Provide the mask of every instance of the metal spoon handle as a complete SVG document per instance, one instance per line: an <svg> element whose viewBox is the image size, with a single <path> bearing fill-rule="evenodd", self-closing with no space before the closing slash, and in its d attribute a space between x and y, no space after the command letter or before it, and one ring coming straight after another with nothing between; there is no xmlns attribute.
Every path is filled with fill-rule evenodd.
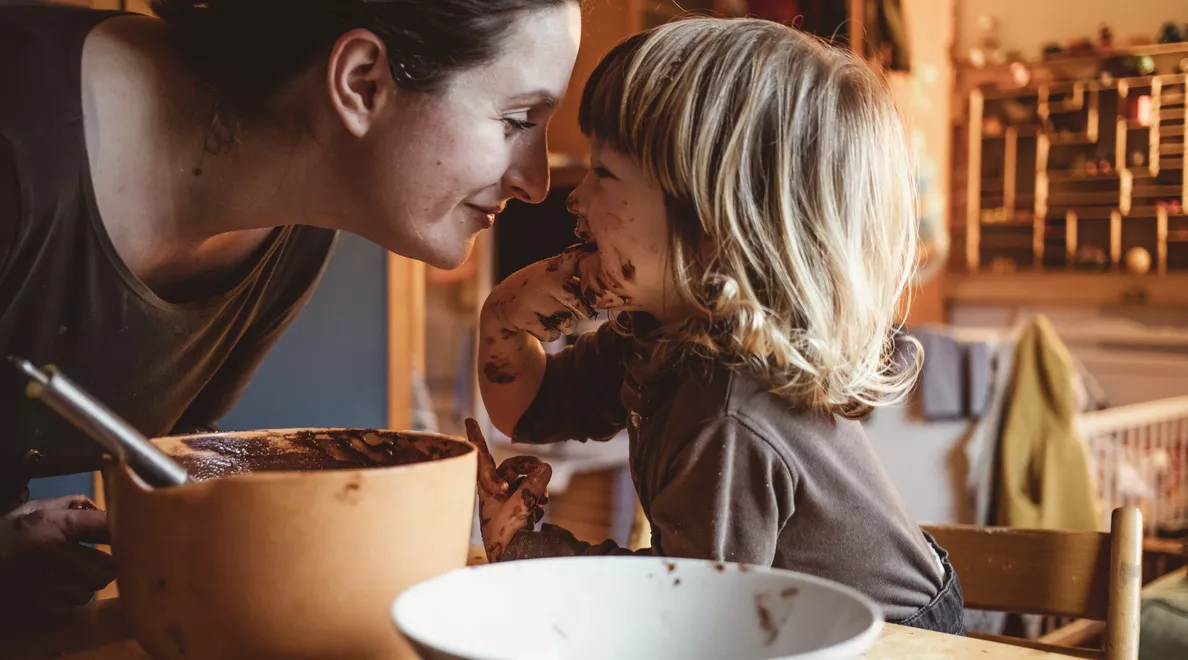
<svg viewBox="0 0 1188 660"><path fill-rule="evenodd" d="M27 396L41 401L94 440L110 453L124 461L148 484L155 487L164 487L185 484L189 476L180 465L158 449L144 436L127 422L94 398L52 366L41 370L25 360L11 356L8 360L18 367L30 380L26 388Z"/></svg>

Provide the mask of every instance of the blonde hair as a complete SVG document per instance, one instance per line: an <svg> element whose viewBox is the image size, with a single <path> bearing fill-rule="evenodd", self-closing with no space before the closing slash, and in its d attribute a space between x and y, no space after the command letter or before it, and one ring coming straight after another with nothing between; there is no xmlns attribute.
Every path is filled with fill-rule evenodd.
<svg viewBox="0 0 1188 660"><path fill-rule="evenodd" d="M920 369L917 360L900 369L894 364L895 317L915 270L917 237L912 159L904 126L884 81L852 54L789 27L763 20L694 18L666 24L622 41L600 62L584 90L579 119L584 134L631 158L665 192L672 235L668 258L676 293L700 313L656 334L659 356L674 357L688 350L750 368L794 404L860 418L876 406L902 399Z"/></svg>

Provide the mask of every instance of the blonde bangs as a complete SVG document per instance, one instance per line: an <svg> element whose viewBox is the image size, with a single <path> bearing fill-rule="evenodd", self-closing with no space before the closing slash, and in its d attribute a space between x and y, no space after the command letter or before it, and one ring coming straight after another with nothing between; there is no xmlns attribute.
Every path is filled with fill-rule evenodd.
<svg viewBox="0 0 1188 660"><path fill-rule="evenodd" d="M688 19L656 28L623 41L598 66L585 89L579 118L584 134L633 159L666 193L672 230L668 264L677 293L701 314L659 332L657 359L670 360L689 351L749 368L794 404L854 417L904 396L919 370L918 360L902 369L894 363L895 314L907 291L916 262L915 185L905 129L884 82L851 54L786 26L754 19Z"/></svg>

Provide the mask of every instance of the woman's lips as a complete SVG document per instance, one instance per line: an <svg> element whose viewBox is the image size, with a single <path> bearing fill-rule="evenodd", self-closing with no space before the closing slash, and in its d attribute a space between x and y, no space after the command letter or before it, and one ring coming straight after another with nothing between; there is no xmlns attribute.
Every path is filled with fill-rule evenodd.
<svg viewBox="0 0 1188 660"><path fill-rule="evenodd" d="M495 216L502 210L497 207L488 207L471 204L465 204L467 208L475 218L483 229L487 229L494 225Z"/></svg>

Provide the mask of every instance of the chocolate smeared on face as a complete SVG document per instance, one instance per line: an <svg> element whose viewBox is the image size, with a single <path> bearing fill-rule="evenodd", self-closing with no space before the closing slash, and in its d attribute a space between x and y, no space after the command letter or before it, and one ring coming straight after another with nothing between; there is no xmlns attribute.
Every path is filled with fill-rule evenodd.
<svg viewBox="0 0 1188 660"><path fill-rule="evenodd" d="M628 281L633 280L635 273L635 268L633 264L629 261L624 263L621 268L624 279Z"/></svg>
<svg viewBox="0 0 1188 660"><path fill-rule="evenodd" d="M300 471L353 469L402 465L424 462L461 455L466 451L466 446L429 437L414 437L389 431L359 430L300 431L293 433L265 433L251 436L207 435L185 438L182 443L192 451L174 456L194 480L200 481L250 472L273 471Z"/></svg>

